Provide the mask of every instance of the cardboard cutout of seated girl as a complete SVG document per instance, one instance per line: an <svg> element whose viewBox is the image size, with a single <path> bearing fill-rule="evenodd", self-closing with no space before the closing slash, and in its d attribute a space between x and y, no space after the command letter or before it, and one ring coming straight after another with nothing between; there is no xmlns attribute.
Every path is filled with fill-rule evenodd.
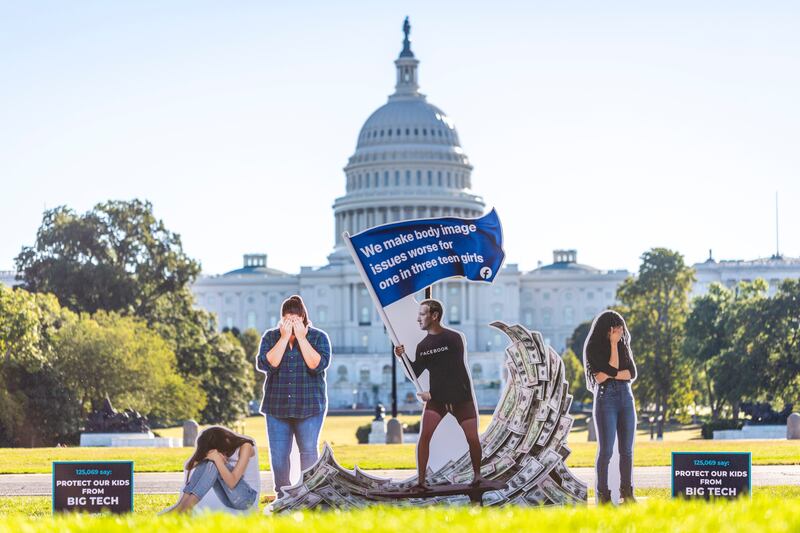
<svg viewBox="0 0 800 533"><path fill-rule="evenodd" d="M441 326L444 313L442 303L434 299L427 299L417 304L413 296L402 299L414 304L414 308L405 304L403 317L389 317L402 344L394 349L396 356L401 357L405 352L411 366L403 365L407 373L413 373L418 380L423 391L417 394L424 404L417 450L418 488L427 491L426 478L428 466L435 472L449 460L456 460L468 450L474 473L472 484L477 485L481 482L480 469L482 453L478 432L479 420L473 385L467 362L466 338L463 333ZM409 320L408 316L416 316L416 329Z"/></svg>

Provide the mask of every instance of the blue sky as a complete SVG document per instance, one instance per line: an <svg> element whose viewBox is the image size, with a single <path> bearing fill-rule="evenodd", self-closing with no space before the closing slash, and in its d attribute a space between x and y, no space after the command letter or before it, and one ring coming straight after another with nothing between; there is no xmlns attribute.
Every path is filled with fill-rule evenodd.
<svg viewBox="0 0 800 533"><path fill-rule="evenodd" d="M765 257L775 252L775 191L780 193L781 252L800 257L800 98L800 5L792 2L206 2L1 2L0 8L0 269L10 269L21 246L33 243L43 209L65 204L81 212L106 199L148 198L169 228L181 234L186 252L201 261L206 272L220 273L240 266L242 253L267 252L271 266L296 273L301 265L322 265L333 244L332 201L344 193L344 167L364 121L394 89L394 60L401 49L403 16L411 16L413 49L420 60L420 90L455 121L464 148L474 165L473 186L503 219L507 259L526 270L550 261L553 248L578 248L578 261L602 268L636 270L641 252L662 245L682 251L689 263L704 260L711 247L717 259Z"/></svg>

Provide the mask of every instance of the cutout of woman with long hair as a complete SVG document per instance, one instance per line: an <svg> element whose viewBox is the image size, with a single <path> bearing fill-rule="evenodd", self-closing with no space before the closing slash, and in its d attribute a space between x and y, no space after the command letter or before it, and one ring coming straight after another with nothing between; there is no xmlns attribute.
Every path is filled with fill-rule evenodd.
<svg viewBox="0 0 800 533"><path fill-rule="evenodd" d="M636 368L630 344L631 336L623 317L615 311L607 310L599 314L594 320L584 345L583 359L587 388L594 395L593 416L598 442L598 452L596 460L596 487L597 501L602 504L611 502L611 492L609 488L609 463L613 454L615 439L619 446L620 494L625 503L635 503L632 482L633 447L636 427L636 411L631 386L636 377Z"/></svg>

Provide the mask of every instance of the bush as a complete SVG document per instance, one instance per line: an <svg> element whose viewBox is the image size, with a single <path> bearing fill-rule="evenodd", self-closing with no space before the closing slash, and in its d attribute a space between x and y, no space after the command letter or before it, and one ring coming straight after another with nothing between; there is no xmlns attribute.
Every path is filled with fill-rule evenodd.
<svg viewBox="0 0 800 533"><path fill-rule="evenodd" d="M359 444L368 444L369 440L369 435L371 432L371 423L367 424L357 427L356 434L357 440Z"/></svg>
<svg viewBox="0 0 800 533"><path fill-rule="evenodd" d="M702 425L701 434L704 439L713 439L713 432L716 430L726 430L733 429L737 430L743 427L743 420L722 419L724 420L710 421L706 422Z"/></svg>

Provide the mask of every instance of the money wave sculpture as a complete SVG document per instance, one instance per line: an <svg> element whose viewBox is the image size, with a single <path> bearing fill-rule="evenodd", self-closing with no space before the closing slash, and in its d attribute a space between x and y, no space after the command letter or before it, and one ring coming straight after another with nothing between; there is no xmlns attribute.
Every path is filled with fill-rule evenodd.
<svg viewBox="0 0 800 533"><path fill-rule="evenodd" d="M574 419L568 414L572 400L565 377L564 363L553 348L545 344L541 334L518 325L509 326L498 321L491 324L509 337L511 343L506 349L506 364L509 379L487 429L481 436L483 454L481 473L485 478L506 483L506 489L485 492L483 506L522 505L558 505L587 502L587 485L572 475L564 463L571 451L565 443ZM340 509L359 508L377 504L407 506L468 503L467 495L401 499L375 497L373 493L406 492L416 484L417 476L401 481L371 476L356 466L352 471L343 468L335 460L331 449L326 442L317 464L302 473L302 478L296 485L286 488L284 497L274 502L271 511L277 513L306 509ZM435 472L429 470L427 481L430 486L467 483L473 478L469 454L465 454L457 460L448 462Z"/></svg>

